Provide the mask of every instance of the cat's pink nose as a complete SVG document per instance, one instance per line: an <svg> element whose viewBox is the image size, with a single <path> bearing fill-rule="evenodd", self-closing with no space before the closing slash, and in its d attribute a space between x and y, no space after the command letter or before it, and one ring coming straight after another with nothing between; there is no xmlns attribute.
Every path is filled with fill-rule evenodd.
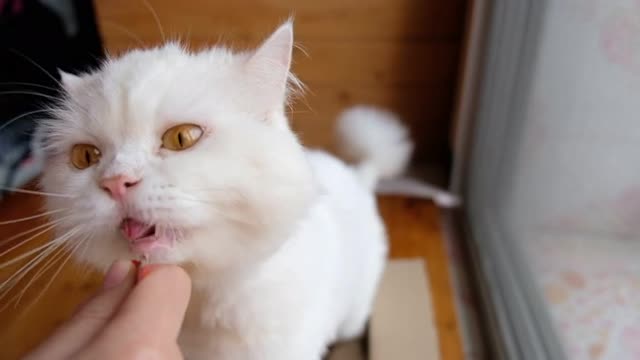
<svg viewBox="0 0 640 360"><path fill-rule="evenodd" d="M119 175L112 177L103 179L100 183L101 188L107 192L113 199L118 200L122 200L131 187L135 186L139 183L141 179L139 178L126 175Z"/></svg>

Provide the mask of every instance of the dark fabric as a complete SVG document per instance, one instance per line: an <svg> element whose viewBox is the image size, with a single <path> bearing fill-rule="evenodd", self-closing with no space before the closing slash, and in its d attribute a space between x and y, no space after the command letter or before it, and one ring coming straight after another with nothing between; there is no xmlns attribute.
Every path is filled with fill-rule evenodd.
<svg viewBox="0 0 640 360"><path fill-rule="evenodd" d="M6 123L18 116L42 109L50 99L38 95L25 93L37 93L53 97L58 94L59 69L75 73L87 70L98 65L104 54L96 23L92 0L0 0L0 187L18 187L38 173L37 165L38 161L34 161L30 145L31 135L38 118L47 114L39 113L21 117L8 124Z"/></svg>

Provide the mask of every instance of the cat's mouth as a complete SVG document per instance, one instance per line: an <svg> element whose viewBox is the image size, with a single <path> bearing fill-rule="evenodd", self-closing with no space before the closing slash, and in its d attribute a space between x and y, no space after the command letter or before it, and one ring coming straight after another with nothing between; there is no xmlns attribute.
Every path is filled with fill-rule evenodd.
<svg viewBox="0 0 640 360"><path fill-rule="evenodd" d="M171 248L174 242L174 236L170 236L169 232L160 230L159 227L154 224L148 224L133 218L125 218L120 225L120 229L123 235L128 242L131 251L138 255L146 256L163 249L165 250Z"/></svg>

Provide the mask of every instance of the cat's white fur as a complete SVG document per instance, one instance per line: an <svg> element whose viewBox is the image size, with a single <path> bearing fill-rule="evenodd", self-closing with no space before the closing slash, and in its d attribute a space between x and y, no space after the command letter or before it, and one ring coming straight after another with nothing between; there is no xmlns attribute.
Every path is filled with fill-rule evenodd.
<svg viewBox="0 0 640 360"><path fill-rule="evenodd" d="M187 359L229 359L318 360L332 341L358 336L364 329L387 253L386 232L377 211L372 188L380 176L396 176L406 164L412 149L405 130L390 113L362 109L345 115L340 122L341 138L360 162L354 169L324 152L303 149L290 129L285 114L293 38L292 23L284 23L256 52L234 53L220 46L193 54L173 43L153 49L131 51L119 58L107 60L100 69L86 75L63 75L66 97L54 112L55 117L41 125L38 133L48 158L41 184L44 191L65 195L47 199L48 209L66 209L53 215L58 237L67 235L78 259L104 270L113 260L134 257L117 227L126 215L157 225L159 231L173 232L179 240L170 251L151 255L150 261L182 264L189 272L194 283L191 302L179 340ZM167 128L185 121L203 126L206 135L191 149L174 152L161 148L161 136ZM99 185L100 179L121 174L139 177L142 181L128 192L125 203L114 201ZM98 146L103 154L99 163L85 170L76 170L69 162L70 148L79 142Z"/></svg>

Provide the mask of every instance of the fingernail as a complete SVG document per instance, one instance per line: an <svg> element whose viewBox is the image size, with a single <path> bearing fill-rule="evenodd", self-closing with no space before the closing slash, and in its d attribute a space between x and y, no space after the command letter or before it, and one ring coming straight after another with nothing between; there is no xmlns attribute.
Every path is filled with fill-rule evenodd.
<svg viewBox="0 0 640 360"><path fill-rule="evenodd" d="M152 264L151 265L147 265L143 266L138 269L137 277L137 281L139 282L161 266L162 265Z"/></svg>
<svg viewBox="0 0 640 360"><path fill-rule="evenodd" d="M120 284L126 277L131 267L131 262L127 261L120 260L113 263L106 274L104 280L103 285L103 289L109 289L114 287Z"/></svg>

